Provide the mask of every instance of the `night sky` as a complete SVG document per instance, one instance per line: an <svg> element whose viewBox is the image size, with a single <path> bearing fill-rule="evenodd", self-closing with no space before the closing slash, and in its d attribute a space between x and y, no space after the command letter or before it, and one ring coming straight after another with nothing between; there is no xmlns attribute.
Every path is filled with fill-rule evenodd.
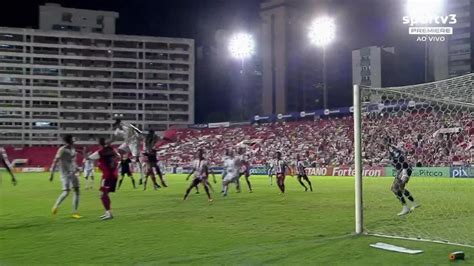
<svg viewBox="0 0 474 266"><path fill-rule="evenodd" d="M113 11L119 12L120 16L117 23L117 34L123 34L191 38L196 40L196 48L202 47L196 67L196 122L209 122L211 114L220 113L225 115L229 113L229 98L231 93L226 87L231 88L232 75L235 75L236 67L223 52L218 41L219 32L231 32L237 30L244 30L256 33L260 28L259 8L260 0L114 0L109 1L89 0L67 0L61 1L17 0L8 2L8 7L0 8L0 26L38 28L38 6L47 2L55 2L67 7ZM336 41L328 52L328 70L330 107L351 106L351 51L368 45L395 46L398 50L398 57L410 67L402 69L405 85L423 82L423 45L410 38L402 21L402 0L344 0L308 1L302 0L304 9L301 13L308 19L323 12L331 14L336 20L338 33ZM223 58L211 60L207 57L216 56Z"/></svg>

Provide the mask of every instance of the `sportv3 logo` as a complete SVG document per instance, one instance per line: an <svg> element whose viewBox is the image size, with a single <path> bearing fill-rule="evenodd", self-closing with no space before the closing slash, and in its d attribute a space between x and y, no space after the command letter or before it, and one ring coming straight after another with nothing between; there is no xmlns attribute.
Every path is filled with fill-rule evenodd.
<svg viewBox="0 0 474 266"><path fill-rule="evenodd" d="M457 22L457 15L455 14L450 14L446 16L424 16L417 18L418 17L404 16L403 19L403 24L410 24L411 27L420 24L425 25L440 24L444 25L449 24L456 24Z"/></svg>
<svg viewBox="0 0 474 266"><path fill-rule="evenodd" d="M449 26L457 23L457 14L449 14L444 16L420 16L422 17L404 16L402 19L404 25L409 25L409 35L419 35L416 40L419 41L442 42L446 40L445 35L453 35L453 27ZM431 35L438 35L436 36L429 36Z"/></svg>

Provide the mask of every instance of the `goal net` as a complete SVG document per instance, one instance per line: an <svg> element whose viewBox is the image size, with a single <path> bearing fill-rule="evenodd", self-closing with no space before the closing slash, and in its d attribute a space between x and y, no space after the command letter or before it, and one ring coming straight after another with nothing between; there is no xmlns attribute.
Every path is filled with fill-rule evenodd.
<svg viewBox="0 0 474 266"><path fill-rule="evenodd" d="M474 74L431 83L410 86L386 88L372 88L360 87L360 132L354 133L361 138L360 158L363 168L376 168L381 170L385 177L362 177L363 233L373 235L474 246L474 100Z"/></svg>

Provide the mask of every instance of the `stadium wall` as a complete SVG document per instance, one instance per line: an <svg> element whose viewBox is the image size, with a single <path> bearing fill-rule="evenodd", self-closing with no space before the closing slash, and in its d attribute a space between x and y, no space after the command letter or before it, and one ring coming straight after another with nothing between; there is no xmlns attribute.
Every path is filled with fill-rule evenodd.
<svg viewBox="0 0 474 266"><path fill-rule="evenodd" d="M415 168L412 177L437 177L444 178L448 177L455 178L474 178L474 166L467 166L463 167L425 167ZM309 176L354 176L354 167L319 167L317 168L307 168L306 171ZM363 176L370 177L387 177L394 176L395 170L391 167L369 167L363 169ZM48 171L48 167L18 167L13 168L14 172L20 173L37 172L44 172ZM191 168L187 167L165 167L164 172L166 173L179 174L187 174L191 172ZM262 166L253 166L250 170L251 175L267 175L268 171L266 167ZM211 170L214 174L222 174L224 167L212 167ZM4 170L4 168L0 168L0 170Z"/></svg>
<svg viewBox="0 0 474 266"><path fill-rule="evenodd" d="M412 177L439 177L444 178L448 177L457 178L474 178L474 167L470 166L464 167L422 167L414 168L413 171ZM306 173L310 176L354 176L355 172L355 168L348 166L343 166L341 167L328 167L306 168ZM365 167L363 170L363 176L368 177L386 177L395 176L395 169L392 167ZM249 172L253 175L267 175L268 171L266 167L262 166L252 166ZM187 167L177 167L173 169L172 173L181 174L186 174L191 172L191 168ZM209 169L215 174L222 174L223 170L223 167L213 167Z"/></svg>

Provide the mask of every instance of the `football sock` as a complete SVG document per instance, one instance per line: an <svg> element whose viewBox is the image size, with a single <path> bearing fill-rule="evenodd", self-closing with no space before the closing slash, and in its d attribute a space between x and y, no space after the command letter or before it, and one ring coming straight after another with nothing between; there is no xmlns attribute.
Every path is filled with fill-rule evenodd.
<svg viewBox="0 0 474 266"><path fill-rule="evenodd" d="M69 194L69 191L65 190L66 191L63 191L57 199L57 201L55 203L54 208L58 208L64 200Z"/></svg>
<svg viewBox="0 0 474 266"><path fill-rule="evenodd" d="M106 211L109 211L111 206L110 197L109 199L108 193L104 192L103 191L101 198L102 203Z"/></svg>
<svg viewBox="0 0 474 266"><path fill-rule="evenodd" d="M79 205L80 193L79 189L75 189L73 195L73 212L76 213L78 209Z"/></svg>
<svg viewBox="0 0 474 266"><path fill-rule="evenodd" d="M414 202L414 199L410 192L407 190L404 191L404 196L408 198L408 200L411 200L409 201Z"/></svg>

